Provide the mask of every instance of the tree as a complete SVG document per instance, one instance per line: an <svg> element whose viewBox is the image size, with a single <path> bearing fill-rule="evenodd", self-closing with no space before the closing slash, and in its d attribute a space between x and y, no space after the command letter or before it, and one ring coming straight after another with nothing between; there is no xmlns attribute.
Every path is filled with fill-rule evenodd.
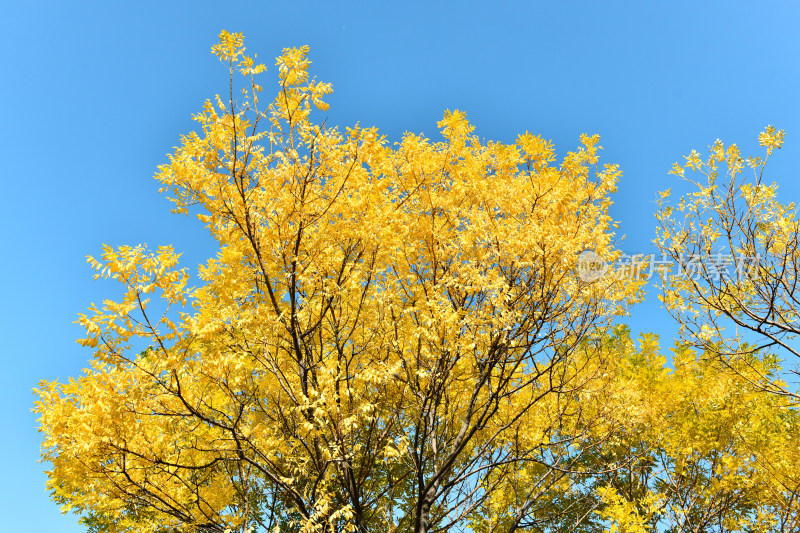
<svg viewBox="0 0 800 533"><path fill-rule="evenodd" d="M200 269L200 286L193 290L173 248L104 247L100 259L88 258L97 276L117 279L124 293L79 317L87 333L80 342L93 350L90 370L66 383L42 382L36 393L50 490L56 501L80 514L89 531L183 532L538 532L713 533L798 530L800 421L793 395L774 394L782 371L777 361L754 350L745 367L735 357L721 358L723 342L708 336L695 346L677 342L669 369L654 335L642 335L636 346L627 327L612 324L640 295L642 281L622 276L587 275L580 258L611 262L617 257L608 209L619 173L617 166L598 167L598 137L582 136L582 146L557 164L552 144L526 132L513 145L479 140L462 112L445 112L438 143L411 133L392 146L371 127L340 130L311 122L332 88L309 77L307 48L285 49L278 59L279 94L265 106L257 80L265 68L246 55L241 35L224 32L212 50L229 67L230 89L195 116L201 131L187 135L156 176L180 213L194 212L219 244L219 252ZM691 285L677 285L702 313L716 313L706 301L691 300ZM776 144L782 135L769 129L763 142ZM752 285L775 279L749 274ZM713 190L697 197L713 206Z"/></svg>
<svg viewBox="0 0 800 533"><path fill-rule="evenodd" d="M605 388L614 434L584 468L588 471L598 471L603 464L620 466L592 478L595 493L604 497L597 511L608 523L610 532L720 533L763 531L778 532L795 531L800 525L800 508L797 504L800 493L800 454L795 444L800 434L800 418L796 403L789 397L771 394L719 363L716 358L678 342L674 344L669 369L654 334L641 334L638 347L634 346L627 329L621 329L606 340L601 349L608 353L607 360L612 362Z"/></svg>
<svg viewBox="0 0 800 533"><path fill-rule="evenodd" d="M776 183L766 184L764 174L769 156L783 145L784 132L769 126L759 136L759 143L767 149L764 157L743 157L736 145L725 146L717 139L704 162L695 150L687 157L685 165L675 164L672 173L685 178L687 169L703 177L697 181L689 180L697 189L670 205L666 201L670 191L663 192L658 214L659 228L655 245L679 266L677 272L662 271L663 303L679 324L682 350L692 346L701 352L704 366L748 394L714 416L728 418L727 431L716 433L715 449L728 451L711 464L724 460L739 467L753 484L746 487L746 498L755 498L736 523L747 519L771 531L792 531L800 527L799 513L800 489L797 444L798 417L797 358L791 367L782 365L782 357L800 357L796 342L798 327L798 226L795 205L778 202ZM754 174L749 181L744 175L748 169ZM692 423L704 427L699 420Z"/></svg>
<svg viewBox="0 0 800 533"><path fill-rule="evenodd" d="M560 530L593 523L600 501L585 482L597 466L584 461L614 434L600 384L609 363L592 344L638 295L638 281L610 277L584 282L576 273L578 254L587 248L609 262L616 257L608 208L620 172L616 166L598 167L598 138L589 136L557 166L552 144L526 132L513 145L479 140L462 112L446 112L439 125L443 139L439 143L411 133L392 146L373 128L355 126L342 131L310 121L315 109L324 110L331 86L309 77L307 48L285 49L277 62L280 85L277 96L265 106L257 80L266 68L246 55L241 35L223 32L213 51L230 69L228 97L209 101L195 118L202 132L188 134L157 175L180 214L193 210L219 244L219 253L200 270L201 287L192 290L172 248L105 247L100 260L88 259L101 276L117 279L125 294L80 317L88 335L80 342L94 350L91 369L69 383L43 382L37 392L45 459L52 463L48 484L56 500L84 515L88 526L109 531L429 531L485 525L495 532L532 528Z"/></svg>
<svg viewBox="0 0 800 533"><path fill-rule="evenodd" d="M777 185L765 183L764 172L768 159L782 144L785 133L770 126L759 135L759 143L767 149L765 157L743 157L736 145L725 146L718 139L710 149L709 156L704 162L695 150L687 157L685 165L675 164L672 172L683 178L688 170L703 177L698 181L689 180L697 190L680 198L676 205L667 204L668 191L663 193L659 213L659 232L655 242L662 252L679 265L678 272L665 272L663 301L680 325L684 341L712 354L744 376L772 392L800 397L795 389L784 382L787 373L769 373L777 368L777 355L800 357L800 351L794 342L799 332L800 292L798 288L800 263L800 227L794 204L781 204L777 198ZM745 177L748 170L754 174L750 181ZM768 363L764 368L759 363L765 358ZM798 374L796 367L787 371Z"/></svg>

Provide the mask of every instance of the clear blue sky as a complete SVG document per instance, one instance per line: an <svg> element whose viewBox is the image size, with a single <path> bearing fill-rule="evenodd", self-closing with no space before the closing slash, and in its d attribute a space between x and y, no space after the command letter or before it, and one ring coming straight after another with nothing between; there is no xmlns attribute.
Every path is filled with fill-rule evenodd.
<svg viewBox="0 0 800 533"><path fill-rule="evenodd" d="M316 76L335 85L327 123L376 125L393 141L406 130L434 134L445 108L465 110L481 137L510 142L525 129L553 140L560 154L576 147L581 132L601 134L605 161L619 163L624 171L613 212L627 238L620 247L627 252L649 252L654 228L653 201L658 190L680 185L666 171L692 148L703 150L716 139L740 143L748 154L757 148L756 135L768 123L787 130L786 144L771 164L771 177L781 184L781 197L789 202L800 197L800 115L798 111L800 34L800 11L796 2L653 2L422 2L260 2L161 1L113 2L9 2L4 5L0 51L2 59L2 246L2 392L4 437L0 439L2 530L12 532L81 532L73 516L61 516L45 492L31 391L40 379L78 375L91 354L73 342L82 332L72 322L90 303L115 294L115 286L92 281L84 255L98 253L101 244L174 244L192 269L214 251L197 221L172 215L152 176L182 134L192 129L190 114L199 111L204 99L225 90L226 72L209 51L221 29L245 32L247 47L271 64L283 47L309 44ZM668 317L655 302L633 310L633 331L672 332Z"/></svg>

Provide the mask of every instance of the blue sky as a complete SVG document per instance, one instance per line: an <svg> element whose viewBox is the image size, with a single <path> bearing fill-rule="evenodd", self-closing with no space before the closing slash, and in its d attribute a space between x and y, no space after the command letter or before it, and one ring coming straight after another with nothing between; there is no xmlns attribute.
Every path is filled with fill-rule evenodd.
<svg viewBox="0 0 800 533"><path fill-rule="evenodd" d="M672 163L695 148L702 151L716 139L739 143L745 153L757 152L757 135L768 123L787 130L785 146L771 162L769 179L779 182L781 199L793 202L800 194L800 116L799 107L800 4L789 2L489 2L299 3L262 1L240 2L11 2L4 4L0 51L4 81L0 86L3 121L0 138L3 161L1 294L3 427L8 428L0 443L3 477L0 489L5 531L82 531L73 516L62 516L45 493L31 389L41 380L79 375L91 353L73 342L82 332L72 321L91 303L116 294L115 286L93 281L84 256L98 253L102 244L174 244L192 269L214 251L197 220L172 215L152 176L182 135L193 127L190 117L208 97L225 90L226 71L208 51L221 29L245 33L247 47L270 65L283 47L309 44L315 76L334 85L327 123L375 125L393 142L406 130L436 135L436 123L446 108L465 110L480 137L511 142L526 129L553 140L560 155L576 147L580 133L600 133L604 161L619 163L624 173L612 212L626 238L619 248L630 253L650 253L656 191L684 187L667 173ZM655 301L633 309L632 330L672 334L674 327Z"/></svg>

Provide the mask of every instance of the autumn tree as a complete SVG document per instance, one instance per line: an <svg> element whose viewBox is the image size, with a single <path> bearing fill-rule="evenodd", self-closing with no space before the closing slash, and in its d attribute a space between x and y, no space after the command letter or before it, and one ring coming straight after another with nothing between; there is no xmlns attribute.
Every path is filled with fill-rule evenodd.
<svg viewBox="0 0 800 533"><path fill-rule="evenodd" d="M668 202L669 191L663 193L658 217L659 228L656 244L678 269L665 273L663 301L680 325L684 341L712 354L752 381L775 393L798 396L797 388L786 384L786 376L797 376L797 364L800 353L796 340L799 333L800 293L798 273L800 269L800 227L794 203L781 203L777 196L777 184L768 182L765 172L768 159L782 144L785 133L770 126L759 135L759 142L765 149L764 157L744 157L736 145L725 146L719 139L711 146L706 160L693 150L683 165L675 163L672 173L688 179L695 191L681 197L677 202ZM764 373L777 368L777 357L789 357L791 366L782 373Z"/></svg>
<svg viewBox="0 0 800 533"><path fill-rule="evenodd" d="M800 436L800 414L791 397L772 394L718 362L718 358L676 341L667 361L654 334L642 334L636 346L626 328L619 328L600 345L609 363L604 391L607 405L614 406L603 418L614 427L614 436L603 444L597 456L585 455L584 471L597 472L588 479L603 502L596 511L608 526L598 530L637 533L667 531L672 533L787 532L799 529L800 452L794 444ZM601 474L600 465L620 465ZM762 367L761 372L767 376L770 371Z"/></svg>
<svg viewBox="0 0 800 533"><path fill-rule="evenodd" d="M91 532L428 532L432 531L634 533L796 531L800 526L800 416L778 359L765 350L776 346L791 351L796 224L792 208L774 201L775 186L761 185L762 159L743 160L735 147L714 146L708 163L690 155L687 167L706 173L709 182L674 208L662 204L659 246L674 259L721 257L714 245L727 242L732 260L756 256L765 261L732 277L714 276L707 262L665 278L665 302L685 326L668 362L653 334L633 340L627 327L612 324L638 296L642 281L612 274L586 277L578 263L584 252L611 263L617 255L608 207L620 171L614 166L598 167L598 137L583 136L582 146L557 163L552 144L526 132L512 145L480 140L461 112L445 112L438 142L414 133L391 145L373 128L353 127L342 131L312 121L332 88L311 78L306 48L286 49L277 61L278 93L265 103L258 81L266 68L246 55L241 35L223 32L212 50L229 68L229 94L208 102L196 117L200 131L187 135L156 176L180 213L195 213L219 244L219 252L200 269L199 287L192 289L172 247L104 247L100 259L88 258L97 275L119 281L123 294L80 316L93 357L84 375L64 383L43 381L36 393L50 490L56 501L80 514ZM760 138L769 153L780 144L784 133L769 129ZM753 338L726 334L723 318L750 330ZM753 185L737 183L745 161L758 172ZM724 163L731 173L723 194L717 190L717 169Z"/></svg>
<svg viewBox="0 0 800 533"><path fill-rule="evenodd" d="M596 521L600 501L585 480L596 471L612 471L620 465L595 465L586 459L608 441L617 424L600 401L608 360L592 344L638 295L638 282L611 276L587 282L575 274L578 254L587 248L610 262L616 257L608 208L620 172L615 165L598 166L598 137L582 136L582 146L558 162L552 144L526 132L512 145L478 139L461 111L445 112L437 142L411 132L392 145L373 128L355 126L342 130L312 121L332 87L309 76L307 48L285 49L277 61L278 95L265 102L259 81L265 67L246 54L241 35L223 32L213 51L230 70L229 94L209 101L195 118L200 131L186 135L156 176L180 213L194 212L219 244L219 252L200 269L200 285L193 290L173 248L105 247L99 259L88 258L98 275L119 281L124 295L91 308L80 320L87 330L82 343L93 350L90 370L67 383L43 382L37 392L45 459L51 463L48 485L57 501L83 515L90 528L109 531L443 531L469 527L494 531L573 529Z"/></svg>
<svg viewBox="0 0 800 533"><path fill-rule="evenodd" d="M726 384L737 398L735 404L714 403L716 421L706 420L699 411L691 422L696 428L691 433L712 437L704 449L713 450L717 458L699 463L701 473L712 465L715 476L734 464L746 482L738 497L747 504L736 517L721 521L719 527L734 530L747 522L768 531L793 531L799 527L800 487L797 446L798 350L796 343L798 331L798 221L794 204L778 201L777 184L768 182L765 173L767 160L783 144L784 132L769 126L758 138L765 151L764 157L744 157L736 145L726 146L718 139L710 148L706 160L693 150L683 165L676 163L671 172L690 181L693 191L670 203L669 191L663 192L657 216L659 223L656 245L677 268L662 271L662 301L680 326L680 350L697 349L706 375L713 374L714 381ZM673 488L686 483L686 476L674 477ZM708 514L714 506L708 503L695 511ZM687 532L696 519L687 520ZM723 428L716 423L727 419Z"/></svg>

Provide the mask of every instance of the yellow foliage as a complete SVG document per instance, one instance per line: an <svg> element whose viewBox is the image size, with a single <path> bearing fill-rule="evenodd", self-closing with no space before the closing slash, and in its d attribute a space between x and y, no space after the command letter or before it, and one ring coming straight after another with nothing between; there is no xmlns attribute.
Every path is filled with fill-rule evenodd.
<svg viewBox="0 0 800 533"><path fill-rule="evenodd" d="M669 481L693 468L705 478L690 487L702 502L739 491L746 484L733 474L749 473L760 502L776 502L786 493L741 450L782 471L797 465L795 454L767 458L765 444L788 436L776 427L786 409L682 353L669 373L653 336L644 336L637 350L624 329L609 327L641 294L642 281L610 276L587 282L578 276L578 254L588 249L609 262L617 257L609 208L621 172L616 165L599 166L599 137L582 135L579 148L557 162L552 143L527 132L510 145L480 139L462 111L445 111L437 141L409 132L392 145L374 128L357 125L343 131L311 121L332 88L309 75L308 47L286 48L276 62L280 89L272 102L262 106L258 78L266 69L245 53L242 35L222 32L212 52L228 65L232 90L207 102L195 117L199 130L185 136L156 176L178 213L195 213L220 247L199 271L200 286L193 290L173 248L104 247L101 257L87 259L97 275L119 281L123 294L79 316L93 355L90 370L67 383L43 382L37 390L44 459L51 464L47 482L56 502L83 515L88 526L103 531L429 531L451 522L478 530L516 527L586 525L600 517L615 531L641 531L665 512L663 505L686 487ZM659 453L661 485L620 483L623 471ZM730 456L703 471L720 442L731 448ZM768 417L756 420L756 409L767 409ZM687 164L703 168L696 154ZM777 144L777 132L763 142Z"/></svg>

